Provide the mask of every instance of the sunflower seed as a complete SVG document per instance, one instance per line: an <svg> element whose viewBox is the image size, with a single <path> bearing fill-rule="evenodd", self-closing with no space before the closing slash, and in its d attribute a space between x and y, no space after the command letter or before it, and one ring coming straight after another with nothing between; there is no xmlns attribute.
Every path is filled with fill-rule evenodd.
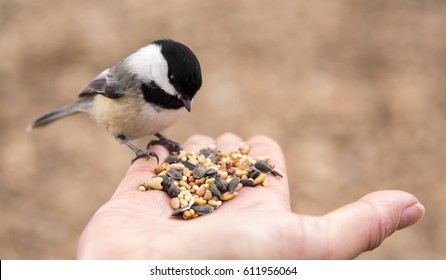
<svg viewBox="0 0 446 280"><path fill-rule="evenodd" d="M174 155L172 155L168 156L165 160L167 163L171 164L176 163L180 161L180 158L179 157Z"/></svg>
<svg viewBox="0 0 446 280"><path fill-rule="evenodd" d="M216 154L212 153L208 158L210 159L212 163L216 163L220 160L220 156Z"/></svg>
<svg viewBox="0 0 446 280"><path fill-rule="evenodd" d="M175 169L170 169L167 171L167 175L176 180L181 180L183 176L182 172L179 171Z"/></svg>
<svg viewBox="0 0 446 280"><path fill-rule="evenodd" d="M229 193L233 193L237 187L238 183L239 185L240 179L239 177L235 177L231 179L228 185L228 189Z"/></svg>
<svg viewBox="0 0 446 280"><path fill-rule="evenodd" d="M217 197L220 197L221 193L220 191L215 184L211 184L209 188L209 189L212 194L213 195Z"/></svg>
<svg viewBox="0 0 446 280"><path fill-rule="evenodd" d="M187 161L181 161L184 166L190 170L193 170L195 168L195 164L193 164Z"/></svg>
<svg viewBox="0 0 446 280"><path fill-rule="evenodd" d="M254 179L255 179L261 174L259 170L255 169L254 169L249 173L248 177Z"/></svg>
<svg viewBox="0 0 446 280"><path fill-rule="evenodd" d="M219 190L223 193L228 191L228 182L220 177L216 177L216 185Z"/></svg>
<svg viewBox="0 0 446 280"><path fill-rule="evenodd" d="M252 187L254 187L258 185L259 183L256 182L252 179L241 179L240 182L243 186Z"/></svg>
<svg viewBox="0 0 446 280"><path fill-rule="evenodd" d="M207 158L208 157L211 155L211 151L210 153L209 149L202 149L198 152L200 152L200 154Z"/></svg>
<svg viewBox="0 0 446 280"><path fill-rule="evenodd" d="M205 174L207 170L207 166L206 166L202 164L198 164L193 170L193 174L192 172L193 177L197 179L202 178Z"/></svg>
<svg viewBox="0 0 446 280"><path fill-rule="evenodd" d="M206 176L212 177L217 174L218 170L214 168L208 168L205 173L205 177Z"/></svg>
<svg viewBox="0 0 446 280"><path fill-rule="evenodd" d="M271 173L275 176L282 178L283 178L283 175L278 172L275 170L271 171Z"/></svg>
<svg viewBox="0 0 446 280"><path fill-rule="evenodd" d="M173 216L181 216L184 214L182 213L190 209L191 207L188 205L185 206L180 208L179 208L175 210L170 214Z"/></svg>
<svg viewBox="0 0 446 280"><path fill-rule="evenodd" d="M215 208L209 205L201 205L203 206L195 205L197 206L192 206L192 210L194 210L196 214L200 215L200 216L208 214L213 212Z"/></svg>
<svg viewBox="0 0 446 280"><path fill-rule="evenodd" d="M266 162L262 160L258 160L258 162L257 160L254 166L259 170L263 172L270 172L274 170L266 163Z"/></svg>
<svg viewBox="0 0 446 280"><path fill-rule="evenodd" d="M254 166L259 170L263 172L269 172L273 174L274 176L283 177L280 173L274 170L271 167L268 163L262 160L257 160Z"/></svg>
<svg viewBox="0 0 446 280"><path fill-rule="evenodd" d="M168 189L167 187L167 192L169 196L169 197L173 198L178 196L179 195L179 191L176 185L172 182L171 184L170 182Z"/></svg>

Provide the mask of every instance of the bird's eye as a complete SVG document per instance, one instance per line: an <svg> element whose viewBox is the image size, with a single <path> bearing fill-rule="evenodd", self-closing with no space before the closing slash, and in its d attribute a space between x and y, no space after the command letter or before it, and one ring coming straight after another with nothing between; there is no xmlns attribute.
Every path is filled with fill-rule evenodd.
<svg viewBox="0 0 446 280"><path fill-rule="evenodd" d="M176 78L174 75L170 75L169 78L172 82L173 81L177 79Z"/></svg>

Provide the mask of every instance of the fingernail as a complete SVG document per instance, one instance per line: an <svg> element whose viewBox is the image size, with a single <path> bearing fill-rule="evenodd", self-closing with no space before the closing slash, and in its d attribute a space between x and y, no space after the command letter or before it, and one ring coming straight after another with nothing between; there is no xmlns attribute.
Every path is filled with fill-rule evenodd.
<svg viewBox="0 0 446 280"><path fill-rule="evenodd" d="M418 222L423 216L425 212L425 208L421 203L417 203L404 209L401 215L400 220L398 226L398 230L408 227Z"/></svg>

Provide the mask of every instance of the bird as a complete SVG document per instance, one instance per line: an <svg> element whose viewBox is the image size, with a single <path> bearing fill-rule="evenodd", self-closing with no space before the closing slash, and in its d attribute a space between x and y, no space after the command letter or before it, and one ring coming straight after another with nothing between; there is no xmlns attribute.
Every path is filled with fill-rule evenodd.
<svg viewBox="0 0 446 280"><path fill-rule="evenodd" d="M155 157L159 163L159 156L155 152L141 150L132 144L131 140L151 135L159 138L149 142L147 148L156 144L166 145L170 152L178 152L181 148L180 144L169 139L159 132L168 127L186 111L191 112L191 104L202 83L202 76L200 62L190 48L179 42L169 39L161 39L152 42L126 57L113 66L104 70L91 81L85 87L79 94L77 102L60 107L41 116L28 125L28 130L44 126L57 120L78 113L87 113L121 143L127 146L135 153L135 157L131 160L132 165L138 158L144 157L148 158Z"/></svg>

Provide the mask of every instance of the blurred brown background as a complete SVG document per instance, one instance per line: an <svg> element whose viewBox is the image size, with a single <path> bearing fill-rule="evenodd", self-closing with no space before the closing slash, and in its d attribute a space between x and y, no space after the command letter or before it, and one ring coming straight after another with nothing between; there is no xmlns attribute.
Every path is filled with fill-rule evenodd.
<svg viewBox="0 0 446 280"><path fill-rule="evenodd" d="M24 129L31 120L50 109L76 100L77 94L92 77L138 48L158 38L172 38L188 45L200 59L205 81L190 114L165 131L166 135L181 142L195 132L215 137L226 131L238 133L246 139L258 133L266 134L279 142L284 148L291 177L292 206L295 212L320 215L353 201L370 192L385 189L401 189L415 194L427 208L426 217L417 225L396 233L375 250L361 255L361 259L446 259L446 163L446 79L446 1L427 1L210 1L76 0L64 1L42 0L0 0L0 151L0 259L74 259L78 237L95 210L108 200L127 169L132 154L86 116L78 115L28 134ZM135 141L140 147L145 145L148 138Z"/></svg>

